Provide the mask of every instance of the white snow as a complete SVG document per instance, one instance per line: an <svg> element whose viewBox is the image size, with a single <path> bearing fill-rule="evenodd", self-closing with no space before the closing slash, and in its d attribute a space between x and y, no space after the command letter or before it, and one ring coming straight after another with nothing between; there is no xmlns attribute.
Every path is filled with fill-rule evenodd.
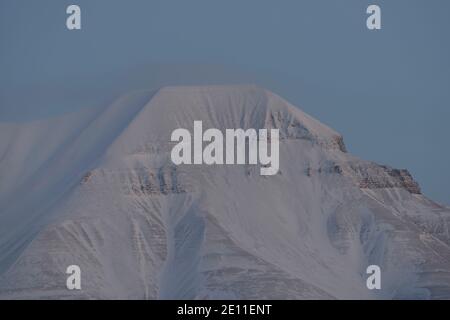
<svg viewBox="0 0 450 320"><path fill-rule="evenodd" d="M377 177L371 172L383 172L380 166L356 158L345 152L340 135L274 94L254 86L207 86L203 87L167 87L154 92L137 92L122 98L104 110L21 124L0 124L0 298L68 298L143 299L172 298L203 299L208 298L277 299L450 298L449 210L401 187L360 188L352 168L367 168L371 181L396 182L389 176ZM235 128L278 128L280 132L280 171L276 176L260 177L258 165L208 165L174 166L170 160L170 135L175 128L190 128L195 120L202 120L204 128L230 129ZM366 266L377 263L383 271L382 291L370 291L365 287ZM66 266L78 264L82 271L82 290L75 292L65 289Z"/></svg>

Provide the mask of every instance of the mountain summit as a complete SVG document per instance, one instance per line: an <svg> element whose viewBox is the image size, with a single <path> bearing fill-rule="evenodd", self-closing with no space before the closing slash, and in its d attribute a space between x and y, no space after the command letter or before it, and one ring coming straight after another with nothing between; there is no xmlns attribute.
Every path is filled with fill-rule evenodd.
<svg viewBox="0 0 450 320"><path fill-rule="evenodd" d="M450 210L427 199L407 170L400 170L356 158L347 152L341 135L269 91L253 86L206 86L202 87L166 87L156 91L135 92L100 110L90 110L51 119L19 124L0 122L0 298L133 299L206 299L210 298L273 299L450 298ZM178 128L191 128L194 121L203 121L203 128L279 129L279 172L273 176L261 176L259 165L174 165L170 158L172 131ZM66 268L71 265L80 265L82 290L69 291L66 287ZM366 268L370 265L379 265L382 273L382 290L368 290Z"/></svg>

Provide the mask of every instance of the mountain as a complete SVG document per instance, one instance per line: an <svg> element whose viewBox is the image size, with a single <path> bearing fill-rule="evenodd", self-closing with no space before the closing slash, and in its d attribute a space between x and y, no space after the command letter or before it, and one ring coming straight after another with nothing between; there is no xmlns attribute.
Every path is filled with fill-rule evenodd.
<svg viewBox="0 0 450 320"><path fill-rule="evenodd" d="M0 298L124 299L362 299L450 298L450 209L427 199L407 170L396 169L360 159L347 153L342 136L271 92L254 86L207 86L203 87L165 87L156 91L133 92L103 110L89 110L46 120L23 123L0 123ZM192 129L195 120L202 120L204 128L280 129L280 170L274 176L260 176L259 165L174 165L170 158L172 131L178 128ZM66 287L66 268L73 264L81 266L82 290L69 291ZM368 290L366 268L374 264L381 267L382 290Z"/></svg>

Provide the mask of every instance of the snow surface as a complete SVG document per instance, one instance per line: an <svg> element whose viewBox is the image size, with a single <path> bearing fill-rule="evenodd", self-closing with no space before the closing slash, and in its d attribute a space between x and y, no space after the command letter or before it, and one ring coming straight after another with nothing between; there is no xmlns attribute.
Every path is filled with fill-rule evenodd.
<svg viewBox="0 0 450 320"><path fill-rule="evenodd" d="M0 123L0 298L127 299L269 299L450 298L450 210L431 201L415 190L414 182L405 174L395 175L384 167L354 157L347 153L340 135L274 94L254 86L207 86L203 87L166 87L154 92L136 92L126 96L103 110L87 111L58 118L19 124ZM203 128L229 129L234 128L280 128L280 172L274 176L260 176L258 165L173 165L170 160L170 135L175 128L192 129L194 120L203 120ZM72 264L80 265L82 272L82 291L66 290L66 267ZM382 271L382 291L366 289L366 266L378 264Z"/></svg>

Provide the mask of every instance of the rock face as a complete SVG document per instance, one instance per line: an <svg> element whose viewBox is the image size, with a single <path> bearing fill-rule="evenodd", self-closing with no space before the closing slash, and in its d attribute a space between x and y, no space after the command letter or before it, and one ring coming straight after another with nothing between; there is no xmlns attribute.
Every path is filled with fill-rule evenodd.
<svg viewBox="0 0 450 320"><path fill-rule="evenodd" d="M395 169L388 166L384 166L371 163L363 163L362 162L349 164L345 169L339 168L339 170L355 178L356 181L360 188L374 189L401 188L406 190L413 194L421 194L420 188L418 184L407 170L403 169Z"/></svg>
<svg viewBox="0 0 450 320"><path fill-rule="evenodd" d="M341 135L302 112L274 94L253 86L213 86L209 87L167 87L154 92L137 92L122 98L103 111L69 115L63 118L23 124L0 124L0 298L130 299L185 298L299 299L384 298L450 298L450 210L427 199L409 173L356 158L347 152ZM276 176L260 176L259 165L174 165L170 159L170 133L177 128L192 128L194 120L202 120L204 129L275 128L280 129L280 170ZM82 291L66 290L66 267L74 263L82 269ZM380 265L382 272L382 290L366 289L366 267L372 264Z"/></svg>

